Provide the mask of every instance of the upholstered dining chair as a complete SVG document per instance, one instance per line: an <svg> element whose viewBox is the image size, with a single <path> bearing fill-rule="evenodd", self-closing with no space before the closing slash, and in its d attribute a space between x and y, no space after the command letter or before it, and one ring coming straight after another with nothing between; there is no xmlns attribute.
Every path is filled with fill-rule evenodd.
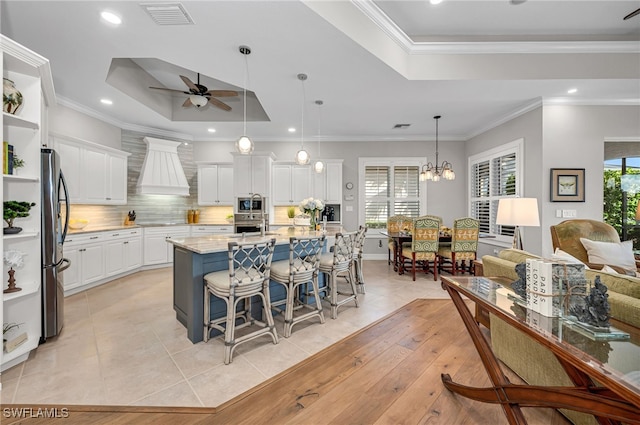
<svg viewBox="0 0 640 425"><path fill-rule="evenodd" d="M478 246L479 226L479 221L472 218L467 217L454 220L450 244L440 244L438 251L438 261L440 270L448 270L452 275L456 275L459 270L458 263L462 264L462 271L465 271L466 260L469 260L469 265L467 271L471 273L473 262L476 258L476 254Z"/></svg>
<svg viewBox="0 0 640 425"><path fill-rule="evenodd" d="M387 223L387 231L390 233L397 233L406 230L411 231L413 224L412 218L402 215L395 215L388 218ZM402 247L396 247L395 239L389 238L388 243L388 264L394 264L394 270L398 269L397 260Z"/></svg>
<svg viewBox="0 0 640 425"><path fill-rule="evenodd" d="M355 240L357 232L345 232L335 234L335 241L332 252L321 255L320 262L319 271L326 274L326 285L319 291L326 293L325 298L330 302L331 308L331 318L336 320L337 316L338 307L352 301L354 302L356 307L359 307L352 264ZM338 276L344 276L350 288L351 293L341 292L338 287Z"/></svg>
<svg viewBox="0 0 640 425"><path fill-rule="evenodd" d="M400 264L401 272L399 273L404 274L406 262L410 260L412 267L412 274L413 280L415 282L416 262L422 262L424 271L428 273L430 261L433 263L433 268L434 280L438 280L438 259L437 255L438 249L440 222L434 218L426 217L419 217L414 220L411 246L402 248L402 258Z"/></svg>
<svg viewBox="0 0 640 425"><path fill-rule="evenodd" d="M228 270L224 270L210 273L204 276L204 341L208 342L212 328L224 333L225 348L224 363L228 364L232 362L233 352L238 345L254 339L264 335L269 335L275 345L279 342L271 310L269 289L270 275L270 270L275 244L275 238L266 241L250 242L228 242ZM226 302L226 317L215 319L210 318L210 306L211 296L218 297ZM266 322L257 319L252 311L252 299L255 295L261 299L263 306L263 316ZM236 330L245 327L256 325L257 329L241 336L236 338ZM240 325L236 323L239 319L244 321ZM243 303L240 311L237 310L241 302Z"/></svg>
<svg viewBox="0 0 640 425"><path fill-rule="evenodd" d="M358 292L364 294L365 292L365 285L363 275L362 266L362 262L364 243L365 238L367 229L366 226L360 226L357 232L354 244L354 250L352 263L353 265L353 273L355 277L356 281L357 287Z"/></svg>
<svg viewBox="0 0 640 425"><path fill-rule="evenodd" d="M290 237L289 244L289 257L285 260L274 261L271 265L271 280L284 286L286 290L286 299L278 302L272 302L272 309L284 313L284 336L287 338L291 336L293 325L318 316L320 323L325 323L318 285L318 277L321 252L325 242L325 235L309 237ZM301 314L297 312L303 309L307 311ZM301 299L300 294L304 294L305 299ZM284 310L280 307L284 305Z"/></svg>

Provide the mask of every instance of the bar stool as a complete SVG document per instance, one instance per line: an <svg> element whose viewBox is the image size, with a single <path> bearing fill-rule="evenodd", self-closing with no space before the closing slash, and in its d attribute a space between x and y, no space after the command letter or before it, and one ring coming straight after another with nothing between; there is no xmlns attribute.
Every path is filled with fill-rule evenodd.
<svg viewBox="0 0 640 425"><path fill-rule="evenodd" d="M325 293L331 305L331 318L336 320L338 307L348 302L354 301L357 308L359 306L357 296L354 277L352 271L353 248L357 232L336 233L333 252L321 255L319 270L327 276L327 285L320 290ZM337 277L345 273L351 289L351 293L345 293L338 290Z"/></svg>
<svg viewBox="0 0 640 425"><path fill-rule="evenodd" d="M360 226L355 238L353 259L352 261L354 270L353 271L356 281L358 293L365 294L365 285L363 275L362 267L363 247L367 229L365 226Z"/></svg>
<svg viewBox="0 0 640 425"><path fill-rule="evenodd" d="M235 242L228 242L228 257L229 269L210 273L204 276L205 285L204 290L204 341L208 342L211 329L216 329L224 334L225 346L224 364L231 363L234 350L240 344L264 335L270 335L275 345L279 342L271 310L269 289L270 275L270 267L274 251L275 239L264 241L239 243ZM224 300L226 304L226 317L215 319L210 318L210 299L211 295ZM257 319L252 315L251 306L252 296L257 296L261 298L263 305L263 313L267 323ZM256 325L259 329L236 338L235 330L246 327ZM235 324L240 318L245 321L239 325ZM243 301L242 309L238 311L238 304Z"/></svg>
<svg viewBox="0 0 640 425"><path fill-rule="evenodd" d="M286 300L271 303L272 309L284 314L284 336L287 338L291 336L293 326L300 322L318 316L321 324L325 322L318 286L318 274L321 250L325 242L325 235L318 237L290 237L288 260L281 260L273 262L271 266L271 280L284 286L287 294ZM301 314L293 315L302 308L311 310ZM313 306L307 302L309 296L313 297ZM300 287L310 283L312 287L310 292L306 287ZM304 301L300 298L301 291L305 297ZM280 306L284 305L284 311Z"/></svg>

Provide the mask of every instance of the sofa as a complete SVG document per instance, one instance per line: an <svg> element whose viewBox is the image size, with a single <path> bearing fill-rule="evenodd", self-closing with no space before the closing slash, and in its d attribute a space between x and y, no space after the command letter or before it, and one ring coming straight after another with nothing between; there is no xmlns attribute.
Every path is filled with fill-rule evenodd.
<svg viewBox="0 0 640 425"><path fill-rule="evenodd" d="M490 331L492 348L499 359L529 384L549 386L572 386L571 381L555 357L550 351L521 332L494 316L490 314ZM597 274L608 288L609 300L613 325L619 323L640 329L640 278L588 269L586 273L586 279L593 280ZM515 271L515 265L526 261L527 258L541 258L528 252L514 249L505 249L496 256L486 255L482 257L482 265L483 275L492 277L501 276L516 281L518 277ZM597 424L593 416L578 412L561 409L562 413L576 425L593 425Z"/></svg>

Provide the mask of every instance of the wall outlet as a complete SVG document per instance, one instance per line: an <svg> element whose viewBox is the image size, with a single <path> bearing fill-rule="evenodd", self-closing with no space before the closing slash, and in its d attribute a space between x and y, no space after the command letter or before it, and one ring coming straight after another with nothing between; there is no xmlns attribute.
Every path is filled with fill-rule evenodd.
<svg viewBox="0 0 640 425"><path fill-rule="evenodd" d="M557 209L556 212L556 217L558 218L562 218L563 211L561 209Z"/></svg>
<svg viewBox="0 0 640 425"><path fill-rule="evenodd" d="M346 206L346 212L353 212L353 206Z"/></svg>
<svg viewBox="0 0 640 425"><path fill-rule="evenodd" d="M577 210L562 210L562 217L565 218L573 218L577 217Z"/></svg>

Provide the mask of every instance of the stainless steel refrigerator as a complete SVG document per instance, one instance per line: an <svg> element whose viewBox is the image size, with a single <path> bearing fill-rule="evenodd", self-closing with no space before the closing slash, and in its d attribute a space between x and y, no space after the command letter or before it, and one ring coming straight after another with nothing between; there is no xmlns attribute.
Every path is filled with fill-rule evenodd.
<svg viewBox="0 0 640 425"><path fill-rule="evenodd" d="M67 233L69 216L68 192L60 166L60 157L53 149L43 148L41 152L41 171L42 193L41 201L42 217L42 331L41 343L48 338L58 335L63 325L64 303L64 289L60 273L70 266L70 262L63 257L63 244ZM61 211L64 207L64 217Z"/></svg>

